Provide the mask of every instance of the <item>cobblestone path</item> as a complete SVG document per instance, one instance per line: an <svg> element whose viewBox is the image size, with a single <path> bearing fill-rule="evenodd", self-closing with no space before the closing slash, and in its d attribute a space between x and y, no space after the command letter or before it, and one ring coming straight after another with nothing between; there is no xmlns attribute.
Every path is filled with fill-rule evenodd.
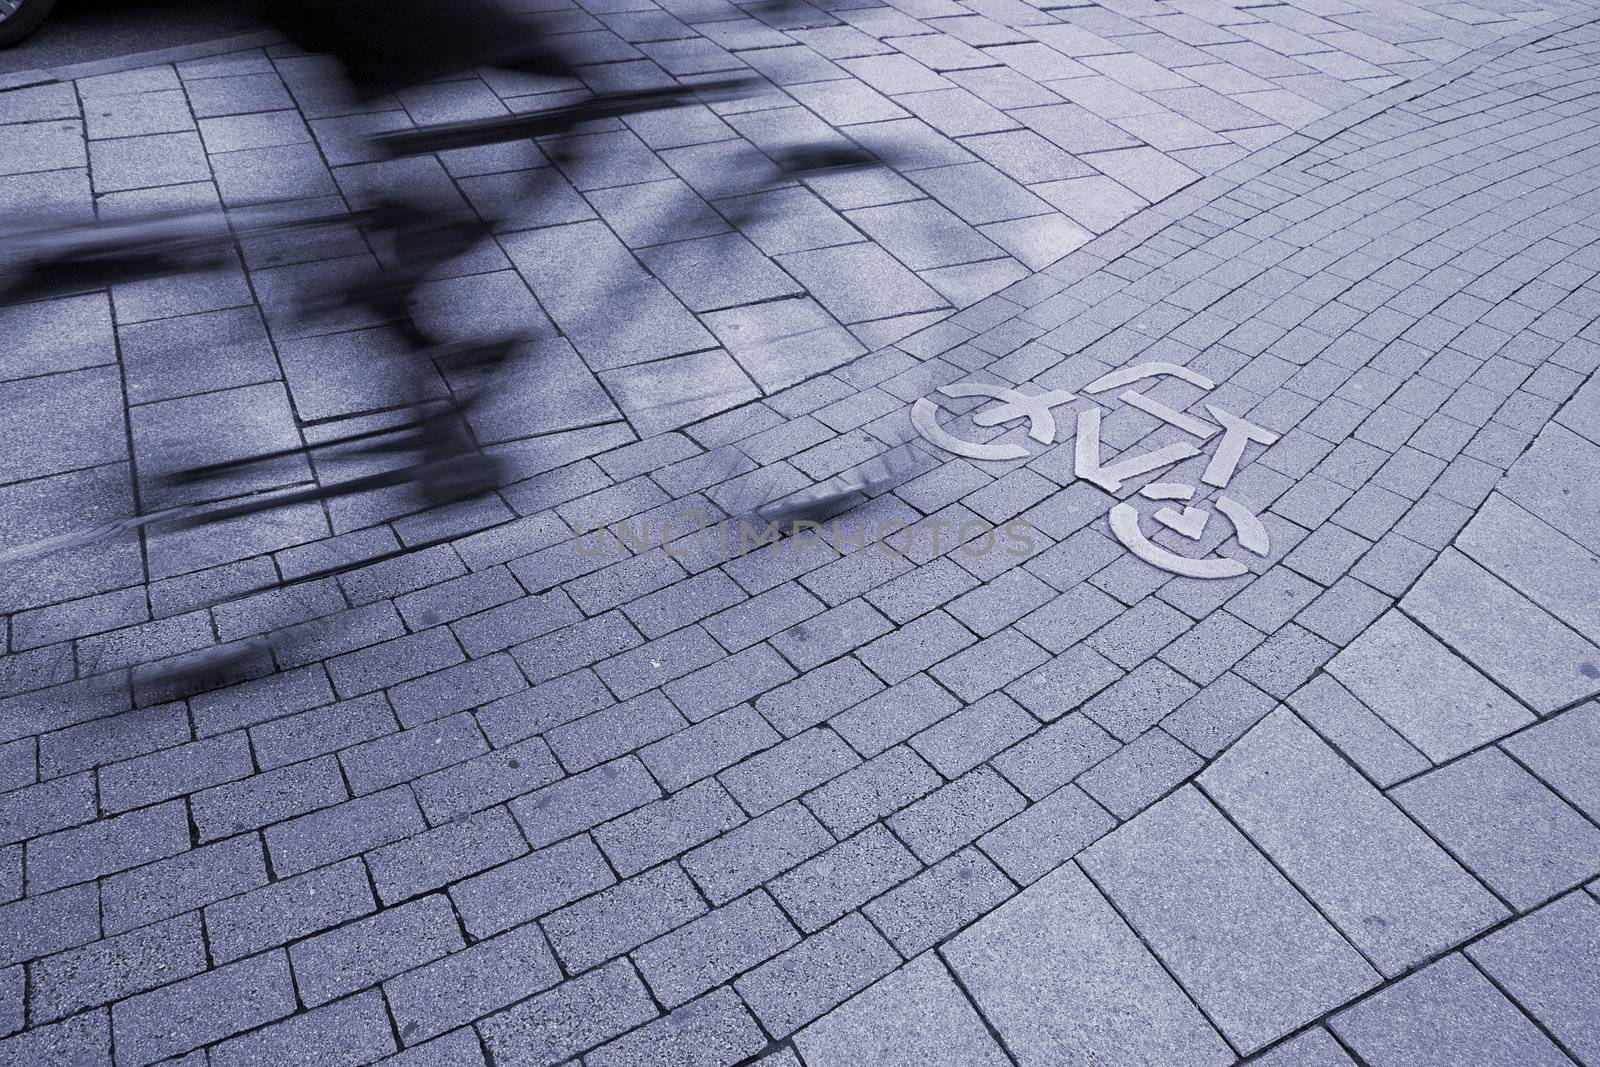
<svg viewBox="0 0 1600 1067"><path fill-rule="evenodd" d="M519 472L491 501L414 514L388 493L68 555L0 574L8 643L0 680L0 1064L494 1064L1228 1064L1600 1064L1600 487L1599 23L1550 8L1124 3L1043 10L1005 0L923 1L817 13L815 27L769 26L714 2L569 8L552 16L591 44L597 88L755 67L777 95L599 128L609 167L567 166L568 186L430 288L427 313L440 328L543 327L537 370L476 428ZM373 255L341 233L313 246L243 241L238 269L0 310L0 395L14 427L0 461L0 535L13 544L159 502L154 475L191 451L284 447L384 417L362 368L386 343L370 323L302 320L290 298ZM211 203L357 203L391 180L495 206L524 180L528 149L366 162L356 133L545 103L565 87L468 80L423 87L367 112L334 95L323 61L271 49L0 91L0 204L70 216ZM694 532L701 521L862 468L915 433L908 412L925 397L956 440L1017 449L1005 461L952 455L813 537L732 553ZM832 125L896 164L767 191L742 154L824 134ZM231 685L190 695L151 681L151 664L270 630L273 639ZM967 382L1053 398L1055 433L971 419L995 401L937 392ZM739 235L724 220L750 194L784 202L784 225ZM369 558L370 567L209 608L231 591ZM662 233L661 203L699 195L704 232ZM626 307L599 305L578 258L638 294ZM1237 561L1233 577L1180 577L1165 554ZM351 474L286 466L240 493ZM1159 534L1139 541L1105 520L1119 508ZM897 529L903 553L859 541Z"/></svg>

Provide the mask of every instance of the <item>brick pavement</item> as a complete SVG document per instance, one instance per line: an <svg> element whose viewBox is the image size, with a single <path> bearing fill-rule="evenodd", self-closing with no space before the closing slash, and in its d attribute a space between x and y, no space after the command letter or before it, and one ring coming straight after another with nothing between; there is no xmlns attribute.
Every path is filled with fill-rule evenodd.
<svg viewBox="0 0 1600 1067"><path fill-rule="evenodd" d="M516 465L518 479L490 501L416 514L388 493L59 557L1 577L10 644L0 674L0 1063L316 1062L495 1063L1232 1063L1600 1063L1595 1017L1600 727L1594 468L1600 458L1593 94L1600 31L1551 8L1138 5L1068 8L929 3L841 10L774 27L721 4L551 14L588 49L596 88L754 67L775 86L756 100L610 122L592 134L612 164L566 163L560 186L430 287L424 313L443 328L543 326L542 368L475 429ZM303 320L290 298L372 255L349 233L311 242L241 241L238 267L0 311L14 447L0 466L4 538L23 541L150 503L158 471L196 449L281 447L381 416L358 361L384 355L370 322ZM354 203L393 180L501 210L539 160L528 148L380 164L365 159L360 132L541 104L567 87L475 78L425 86L369 110L338 95L321 60L271 49L0 92L4 203L78 216L207 203ZM728 554L689 537L696 521L857 469L913 433L906 411L925 395L958 416L946 430L1024 453L1009 461L948 459L849 514L857 523L917 523L905 554L812 541ZM1278 439L1248 448L1226 494L1262 518L1263 554L1215 520L1186 538L1176 509L1150 549L1239 560L1234 578L1181 578L1130 553L1102 515L1150 507L1145 482L1201 484L1210 456L1192 456L1115 489L1064 440L1096 406L1102 443L1125 459L1197 438L1176 420L1243 415ZM882 152L894 167L773 188L743 153L841 133ZM1019 424L978 428L938 386L964 382L1075 392L1048 447ZM274 643L225 688L190 694L149 682L147 664L271 629ZM594 256L643 303L604 306L561 259ZM954 531L1025 521L1033 551L972 553ZM1215 384L1177 378L1089 401L1105 374L1158 362ZM570 535L624 522L686 536L585 551ZM231 591L370 558L370 567L211 608ZM702 233L662 232L662 204L695 196ZM741 236L728 222L751 195L786 208ZM237 488L246 492L351 472L299 466ZM761 340L813 328L802 346Z"/></svg>

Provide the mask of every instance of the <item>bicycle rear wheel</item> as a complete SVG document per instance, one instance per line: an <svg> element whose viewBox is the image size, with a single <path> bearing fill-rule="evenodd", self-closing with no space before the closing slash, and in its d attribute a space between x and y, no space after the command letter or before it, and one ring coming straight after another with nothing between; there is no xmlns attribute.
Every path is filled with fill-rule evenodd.
<svg viewBox="0 0 1600 1067"><path fill-rule="evenodd" d="M55 0L0 0L0 48L11 46L21 41L38 29L54 6Z"/></svg>

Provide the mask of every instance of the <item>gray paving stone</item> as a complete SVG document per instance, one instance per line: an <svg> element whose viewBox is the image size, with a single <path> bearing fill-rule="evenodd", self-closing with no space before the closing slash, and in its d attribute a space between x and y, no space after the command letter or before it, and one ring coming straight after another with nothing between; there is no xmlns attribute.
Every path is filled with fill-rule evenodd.
<svg viewBox="0 0 1600 1067"><path fill-rule="evenodd" d="M281 1062L283 1056L317 1056L328 1062L362 1062L394 1052L396 1046L381 997L374 991L317 1008L251 1033L230 1039L212 1050L209 1057L218 1064L233 1067Z"/></svg>
<svg viewBox="0 0 1600 1067"><path fill-rule="evenodd" d="M853 915L808 938L739 979L734 986L769 1032L785 1037L896 968L902 960L894 950L860 915Z"/></svg>
<svg viewBox="0 0 1600 1067"><path fill-rule="evenodd" d="M25 1022L24 1006L25 986L25 973L21 966L8 968L0 974L0 1035L10 1035L23 1029Z"/></svg>
<svg viewBox="0 0 1600 1067"><path fill-rule="evenodd" d="M1004 777L1032 800L1038 801L1121 747L1112 737L1084 715L1073 714L1058 720L996 757L991 763Z"/></svg>
<svg viewBox="0 0 1600 1067"><path fill-rule="evenodd" d="M819 303L842 322L848 324L899 314L937 309L946 305L936 293L874 244L858 244L793 253L778 257L779 264L802 284ZM870 286L862 283L869 278L873 281Z"/></svg>
<svg viewBox="0 0 1600 1067"><path fill-rule="evenodd" d="M504 809L493 808L375 850L365 856L374 886L385 905L417 896L522 855L528 850L520 831Z"/></svg>
<svg viewBox="0 0 1600 1067"><path fill-rule="evenodd" d="M824 1065L860 1062L862 1055L882 1064L949 1064L998 1065L1010 1062L937 957L927 953L801 1031L794 1040L807 1062Z"/></svg>
<svg viewBox="0 0 1600 1067"><path fill-rule="evenodd" d="M1076 786L1067 786L1049 795L980 838L978 844L1008 875L1023 885L1031 884L1061 865L1113 828L1117 821Z"/></svg>
<svg viewBox="0 0 1600 1067"><path fill-rule="evenodd" d="M1600 797L1596 791L1596 782L1584 771L1600 740L1600 705L1590 703L1562 714L1508 739L1504 746L1519 762L1528 768L1566 800L1593 818L1600 809Z"/></svg>
<svg viewBox="0 0 1600 1067"><path fill-rule="evenodd" d="M468 1028L462 1028L442 1037L413 1046L398 1054L381 1061L389 1067L487 1067L483 1047L476 1033Z"/></svg>
<svg viewBox="0 0 1600 1067"><path fill-rule="evenodd" d="M531 924L480 942L429 965L391 979L384 984L384 992L403 1041L412 1045L554 986L561 978L558 966L537 925Z"/></svg>
<svg viewBox="0 0 1600 1067"><path fill-rule="evenodd" d="M93 774L81 774L0 795L0 842L11 844L54 831L92 821L97 813L95 798L95 783Z"/></svg>
<svg viewBox="0 0 1600 1067"><path fill-rule="evenodd" d="M486 705L473 716L487 741L495 747L504 748L616 704L615 696L592 671L584 669L565 676L540 681L530 689L519 690Z"/></svg>
<svg viewBox="0 0 1600 1067"><path fill-rule="evenodd" d="M1265 716L1277 703L1272 697L1235 675L1227 672L1160 721L1161 728L1199 755L1209 759L1217 756Z"/></svg>
<svg viewBox="0 0 1600 1067"><path fill-rule="evenodd" d="M110 1023L104 1011L83 1014L61 1023L36 1028L0 1043L0 1062L9 1067L17 1067L40 1062L60 1062L77 1063L99 1067L111 1064L110 1039Z"/></svg>
<svg viewBox="0 0 1600 1067"><path fill-rule="evenodd" d="M745 602L719 612L706 620L706 630L730 651L738 651L756 643L824 611L821 601L796 584L782 584L759 594Z"/></svg>
<svg viewBox="0 0 1600 1067"><path fill-rule="evenodd" d="M1488 884L1522 911L1586 880L1600 869L1600 830L1505 755L1492 747L1395 787L1390 795Z"/></svg>
<svg viewBox="0 0 1600 1067"><path fill-rule="evenodd" d="M749 700L796 677L796 673L770 645L760 644L718 660L687 676L668 683L664 690L676 706L695 722Z"/></svg>
<svg viewBox="0 0 1600 1067"><path fill-rule="evenodd" d="M1557 425L1544 429L1508 474L1503 490L1511 500L1592 551L1600 547L1600 538L1583 517L1592 513L1593 488L1574 479L1574 473L1594 460L1598 447Z"/></svg>
<svg viewBox="0 0 1600 1067"><path fill-rule="evenodd" d="M541 848L660 798L662 792L637 758L625 758L560 780L513 801L510 806L531 846Z"/></svg>
<svg viewBox="0 0 1600 1067"><path fill-rule="evenodd" d="M739 824L745 817L722 785L713 780L702 782L618 818L596 830L594 836L614 868L625 878L688 850Z"/></svg>
<svg viewBox="0 0 1600 1067"><path fill-rule="evenodd" d="M889 825L923 862L930 863L944 858L1017 813L1026 805L1025 800L989 767L980 767L908 806L889 820Z"/></svg>
<svg viewBox="0 0 1600 1067"><path fill-rule="evenodd" d="M1182 790L1084 853L1084 867L1240 1050L1254 1051L1378 984L1379 977L1358 954L1221 814L1193 789Z"/></svg>
<svg viewBox="0 0 1600 1067"><path fill-rule="evenodd" d="M1194 1065L1232 1062L1232 1053L1158 962L1076 866L1068 865L1037 883L954 939L944 950L945 960L1021 1065L1039 1065L1076 1057L1092 1062L1114 1048L1125 1063Z"/></svg>
<svg viewBox="0 0 1600 1067"><path fill-rule="evenodd" d="M688 1002L796 944L801 939L791 923L763 892L754 892L715 909L700 918L635 950L633 958L654 993L670 1008Z"/></svg>
<svg viewBox="0 0 1600 1067"><path fill-rule="evenodd" d="M624 703L612 705L574 722L560 725L548 732L547 740L564 765L573 770L583 770L624 754L671 733L686 725L685 721L660 693L651 693Z"/></svg>
<svg viewBox="0 0 1600 1067"><path fill-rule="evenodd" d="M1463 957L1457 954L1447 957L1331 1019L1333 1032L1368 1063L1381 1067L1393 1064L1443 1064L1467 1061L1484 1064L1558 1064L1567 1058Z"/></svg>
<svg viewBox="0 0 1600 1067"><path fill-rule="evenodd" d="M1401 606L1451 647L1543 715L1600 692L1600 681L1586 674L1600 671L1600 649L1460 553L1448 549L1401 600ZM1466 614L1458 609L1462 602L1481 605L1481 613Z"/></svg>
<svg viewBox="0 0 1600 1067"><path fill-rule="evenodd" d="M665 1017L603 1047L587 1058L595 1064L634 1064L667 1057L672 1061L693 1064L723 1064L737 1062L766 1046L766 1039L753 1019L730 990L721 990L676 1010Z"/></svg>
<svg viewBox="0 0 1600 1067"><path fill-rule="evenodd" d="M872 826L772 881L771 892L804 932L815 932L922 869L920 864L881 824Z"/></svg>
<svg viewBox="0 0 1600 1067"><path fill-rule="evenodd" d="M644 748L640 754L645 764L666 789L674 791L736 763L745 757L779 742L782 738L750 705L741 705L674 733Z"/></svg>
<svg viewBox="0 0 1600 1067"><path fill-rule="evenodd" d="M33 1023L56 1021L88 1008L99 1007L152 988L189 977L206 969L207 961L197 912L39 960L32 964L32 995L30 1010Z"/></svg>
<svg viewBox="0 0 1600 1067"><path fill-rule="evenodd" d="M296 1006L288 958L281 950L225 966L119 1002L111 1008L112 1031L120 1059L132 1064L150 1064L291 1014Z"/></svg>
<svg viewBox="0 0 1600 1067"><path fill-rule="evenodd" d="M98 777L102 803L109 812L123 811L194 792L207 787L244 778L254 771L246 733L235 732L146 755L100 768Z"/></svg>
<svg viewBox="0 0 1600 1067"><path fill-rule="evenodd" d="M1119 818L1129 818L1175 787L1186 778L1200 769L1204 763L1186 748L1158 728L1146 732L1079 776L1078 784L1098 802Z"/></svg>
<svg viewBox="0 0 1600 1067"><path fill-rule="evenodd" d="M1586 1006L1595 996L1595 972L1586 962L1594 958L1600 913L1593 898L1574 892L1469 946L1466 954L1581 1062L1592 1059L1600 1044L1600 1032L1593 1014Z"/></svg>
<svg viewBox="0 0 1600 1067"><path fill-rule="evenodd" d="M1199 783L1268 856L1386 976L1393 977L1503 919L1508 912L1449 855L1291 714L1282 709L1269 716L1201 774Z"/></svg>
<svg viewBox="0 0 1600 1067"><path fill-rule="evenodd" d="M293 945L290 950L301 1000L315 1006L420 965L431 962L465 946L447 898L437 894L394 907Z"/></svg>
<svg viewBox="0 0 1600 1067"><path fill-rule="evenodd" d="M1458 543L1464 553L1580 633L1588 636L1600 631L1600 615L1594 611L1596 581L1600 581L1600 570L1585 549L1500 494L1493 494L1463 530Z"/></svg>
<svg viewBox="0 0 1600 1067"><path fill-rule="evenodd" d="M720 904L744 893L832 846L835 840L803 806L792 802L749 821L688 854L683 858L683 864L709 899Z"/></svg>
<svg viewBox="0 0 1600 1067"><path fill-rule="evenodd" d="M449 894L469 934L480 939L517 927L615 882L615 877L590 839L578 836L460 881L449 887Z"/></svg>
<svg viewBox="0 0 1600 1067"><path fill-rule="evenodd" d="M627 963L619 961L561 984L554 989L520 1003L479 1023L477 1027L495 1064L559 1063L659 1015L641 981Z"/></svg>
<svg viewBox="0 0 1600 1067"><path fill-rule="evenodd" d="M1532 721L1532 715L1509 698L1501 690L1399 612L1390 611L1330 661L1328 672L1428 757L1437 762L1459 755Z"/></svg>
<svg viewBox="0 0 1600 1067"><path fill-rule="evenodd" d="M912 736L924 728L956 711L961 703L926 676L918 675L887 689L872 695L880 684L873 679L865 699L832 718L829 724L863 755L875 755Z"/></svg>
<svg viewBox="0 0 1600 1067"><path fill-rule="evenodd" d="M834 731L825 728L816 728L790 738L782 743L755 755L719 775L719 779L744 809L754 815L768 811L858 764L860 760Z"/></svg>
<svg viewBox="0 0 1600 1067"><path fill-rule="evenodd" d="M196 909L214 901L262 886L269 880L259 841L253 834L202 847L105 879L101 884L102 926L109 935L148 923Z"/></svg>
<svg viewBox="0 0 1600 1067"><path fill-rule="evenodd" d="M412 794L404 786L397 786L273 825L266 830L267 848L274 870L280 874L299 873L422 831L425 825Z"/></svg>
<svg viewBox="0 0 1600 1067"><path fill-rule="evenodd" d="M705 631L697 627L688 627L666 637L645 644L614 657L596 668L598 674L620 699L627 699L690 673L721 658L721 650Z"/></svg>
<svg viewBox="0 0 1600 1067"><path fill-rule="evenodd" d="M1380 787L1386 787L1431 767L1426 757L1330 676L1324 673L1289 697L1288 702L1308 724L1349 758Z"/></svg>
<svg viewBox="0 0 1600 1067"><path fill-rule="evenodd" d="M1122 676L1120 669L1087 646L1079 645L1068 649L1041 667L1008 686L1006 691L1031 712L1047 721L1053 721L1083 706L1085 702Z"/></svg>
<svg viewBox="0 0 1600 1067"><path fill-rule="evenodd" d="M634 877L558 911L543 920L544 928L559 958L573 971L583 971L624 953L706 912L706 906L683 871L675 865L668 864Z"/></svg>
<svg viewBox="0 0 1600 1067"><path fill-rule="evenodd" d="M111 874L186 851L190 846L187 816L182 801L170 802L32 839L24 847L31 892L40 893Z"/></svg>
<svg viewBox="0 0 1600 1067"><path fill-rule="evenodd" d="M285 878L244 894L213 903L204 910L212 955L220 962L230 962L333 927L373 911L374 903L368 877L359 860L354 859L297 876Z"/></svg>
<svg viewBox="0 0 1600 1067"><path fill-rule="evenodd" d="M1308 1031L1279 1045L1255 1061L1267 1067L1346 1067L1354 1063L1326 1029L1317 1028Z"/></svg>

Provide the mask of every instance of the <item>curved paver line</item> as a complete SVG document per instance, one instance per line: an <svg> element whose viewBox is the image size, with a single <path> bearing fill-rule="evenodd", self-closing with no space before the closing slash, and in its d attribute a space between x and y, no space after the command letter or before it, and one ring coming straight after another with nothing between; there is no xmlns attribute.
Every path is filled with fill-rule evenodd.
<svg viewBox="0 0 1600 1067"><path fill-rule="evenodd" d="M1491 492L1539 513L1549 545L1595 546L1580 508L1594 353L1575 327L1530 390L1486 374L1517 406L1461 462L1437 420L1404 463L1368 471L1373 454L1313 443L1352 414L1320 362L1206 355L1261 388L1285 441L1244 468L1261 500L1317 479L1274 519L1279 549L1247 584L1167 582L1091 528L1110 501L1040 455L995 477L950 463L857 510L856 517L1030 518L1053 547L1024 563L915 546L914 557L768 549L731 562L645 545L613 565L573 553L568 530L643 516L688 518L699 497L744 499L758 463L787 490L857 467L899 431L917 395L992 365L1095 379L1120 343L1058 335L1071 351L1028 351L1075 286L1142 244L1165 259L1228 229L1215 215L1163 246L1159 211L1180 222L1334 138L1337 124L1254 157L1235 182L1157 205L1022 286L959 315L974 343L932 352L938 332L752 406L637 444L584 427L522 448L576 449L507 493L523 517L461 538L437 520L398 526L439 546L239 607L73 637L73 664L124 665L331 611L340 628L279 639L279 671L232 688L167 703L77 684L1 701L0 1004L0 1062L70 1062L75 1055L137 1064L203 1047L211 1064L300 1055L365 1062L405 1045L440 1062L649 1062L673 1049L718 1063L771 1053L773 1063L893 1062L1050 1062L1062 1043L1122 1062L1132 1032L1148 1062L1220 1062L1288 1040L1306 1055L1409 1056L1407 1020L1488 1020L1448 1035L1473 1063L1496 1041L1519 1063L1594 1049L1581 1000L1594 905L1583 896L1596 808L1575 755L1594 742L1592 703L1549 706L1539 682L1428 605L1442 582L1494 592L1525 634L1581 632L1570 592L1505 556L1500 525L1457 536ZM1425 690L1379 703L1364 651L1385 611L1397 649L1479 681L1484 734L1465 743L1435 718ZM8 669L47 684L65 611L13 614ZM375 528L276 556L282 568L316 569L326 551L394 552ZM1340 832L1342 810L1391 835L1379 855ZM1426 860L1453 907L1437 907L1403 875ZM1327 522L1341 478L1364 505ZM1527 841L1558 846L1560 865L1529 863ZM154 544L150 564L182 570L181 554ZM75 607L116 613L115 590ZM317 346L279 338L286 363ZM1402 499L1413 536L1390 536ZM1307 395L1278 387L1304 370ZM1292 188L1253 193L1291 204Z"/></svg>

